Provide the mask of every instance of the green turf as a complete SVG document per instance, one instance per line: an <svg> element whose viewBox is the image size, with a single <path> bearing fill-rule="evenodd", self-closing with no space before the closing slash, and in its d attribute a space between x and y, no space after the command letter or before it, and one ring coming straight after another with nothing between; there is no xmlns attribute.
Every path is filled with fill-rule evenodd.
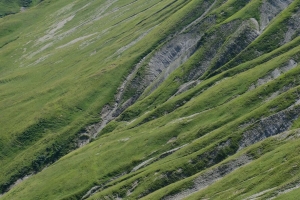
<svg viewBox="0 0 300 200"><path fill-rule="evenodd" d="M66 0L45 0L29 2L0 1L0 16L8 15L0 19L0 176L0 194L7 191L14 182L27 175L31 176L4 194L0 199L80 199L94 186L101 188L88 199L111 199L119 197L126 199L159 199L193 187L193 180L202 174L244 155L253 158L250 163L232 172L208 187L191 195L186 199L243 199L259 193L261 199L275 196L281 199L292 199L297 197L300 189L288 190L300 182L297 151L299 147L298 130L300 122L297 116L290 127L289 138L272 137L237 152L244 132L254 127L260 120L273 115L294 105L299 99L300 80L299 76L300 40L297 34L286 44L281 44L289 24L285 23L299 10L299 1L294 1L276 17L262 33L238 53L224 55L232 40L240 44L239 31L252 17L259 22L261 1L215 0L153 0L149 1L137 0L100 0L87 2ZM99 136L86 146L76 149L79 135L89 125L101 121L101 109L106 105L113 105L118 88L141 59L148 55L147 60L174 36L204 13L203 19L193 28L184 30L203 35L193 55L170 75L151 94L147 88L137 101L103 129ZM175 95L181 85L191 80L191 74L199 69L210 57L211 61L197 79L200 83L180 94ZM254 88L253 86L276 70L285 68L293 60L297 64L276 78ZM150 158L148 165L134 172L133 168ZM143 78L147 73L145 65L135 74ZM135 93L133 89L125 92L123 103ZM220 67L215 64L222 55L227 59ZM163 153L178 147L183 147L173 153ZM21 6L29 7L23 12L19 12ZM214 2L209 13L204 11ZM250 32L256 27L248 27Z"/></svg>

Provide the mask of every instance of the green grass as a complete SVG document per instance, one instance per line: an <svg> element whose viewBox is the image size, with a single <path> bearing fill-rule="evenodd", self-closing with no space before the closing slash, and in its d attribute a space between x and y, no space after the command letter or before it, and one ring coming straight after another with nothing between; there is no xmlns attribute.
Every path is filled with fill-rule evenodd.
<svg viewBox="0 0 300 200"><path fill-rule="evenodd" d="M298 169L294 167L297 162L297 157L295 150L299 148L299 140L298 138L293 141L286 141L278 143L277 139L273 138L259 145L256 145L257 150L265 145L273 145L273 149L263 155L258 159L243 167L235 171L226 177L226 179L217 182L210 187L189 197L189 199L197 199L205 197L208 198L208 197L216 199L228 198L233 199L241 199L268 189L275 189L278 185L278 183L287 183L293 180L299 179L298 174L299 174ZM280 174L275 172L280 170ZM274 166L271 169L270 166Z"/></svg>
<svg viewBox="0 0 300 200"><path fill-rule="evenodd" d="M20 8L23 7L27 8L31 6L35 6L36 5L42 1L44 0L0 0L0 17L3 17L7 15L14 14L20 12Z"/></svg>
<svg viewBox="0 0 300 200"><path fill-rule="evenodd" d="M2 61L0 67L2 81L0 86L1 96L1 140L4 145L1 149L2 163L10 163L2 167L9 172L4 172L0 179L1 185L11 183L24 174L29 173L37 168L31 162L42 156L46 158L38 169L54 161L59 157L73 148L77 133L88 124L101 120L98 113L104 105L112 101L116 90L123 78L143 54L155 47L156 43L165 37L164 32L172 31L176 19L170 18L163 32L158 26L145 38L148 42L146 46L140 42L136 46L122 53L125 59L115 60L116 56L110 57L114 52L136 38L144 32L158 24L161 16L166 17L171 14L169 9L183 5L184 1L174 2L171 6L167 6L170 2L154 2L146 3L133 1L133 5L140 9L127 10L125 6L121 16L112 20L106 20L115 14L108 15L93 23L78 28L76 32L65 37L61 40L55 40L55 44L51 45L52 38L49 42L35 42L49 31L50 27L65 19L65 15L57 16L60 12L74 12L63 7L69 3L60 1L50 4L46 1L38 6L25 12L5 18L3 24L3 47L0 51ZM79 10L73 20L79 22L83 20L93 20L92 16L97 15L97 11L105 1L100 2L94 2L84 9L80 10L84 3L77 3L73 10ZM80 47L78 43L59 49L56 48L86 34L90 33L97 33L101 39L94 38L88 47ZM57 152L46 151L58 142L63 148ZM76 25L71 20L59 32L65 31ZM131 1L113 4L106 12L110 13L114 6L123 6ZM17 27L19 18L24 18L21 27ZM51 17L41 21L41 13ZM39 60L44 55L52 55L45 60ZM150 18L158 9L166 7ZM8 39L18 37L13 43ZM109 33L100 33L108 28ZM20 157L12 162L11 157ZM144 19L144 24L137 23ZM49 48L42 49L48 44ZM35 25L41 28L34 29ZM90 54L96 51L95 56ZM139 17L129 18L135 15ZM118 27L113 25L118 23ZM36 148L32 149L33 144Z"/></svg>
<svg viewBox="0 0 300 200"><path fill-rule="evenodd" d="M110 177L118 175L134 166L155 150L161 152L172 147L171 144L165 147L160 145L165 144L172 137L177 136L179 141L177 142L176 146L190 141L200 136L193 136L199 128L198 123L202 124L203 128L215 121L217 125L222 125L223 120L228 118L231 113L226 113L226 110L230 110L236 115L230 116L236 118L244 113L249 113L249 103L245 99L250 100L267 92L261 87L255 90L227 103L220 107L217 107L211 111L198 116L189 123L189 120L176 123L168 123L174 116L180 117L174 113L173 114L127 131L117 132L104 135L90 145L72 153L62 159L42 173L36 175L36 179L29 179L26 184L16 188L16 191L22 190L26 191L29 188L35 188L36 180L48 180L51 176L52 183L39 183L41 188L48 186L45 191L35 191L36 198L41 195L51 191L52 194L56 194L56 186L61 182L65 183L64 187L67 191L59 191L60 195L71 193L73 185L77 185L77 181L83 183L81 188L76 188L77 194L94 184L99 184L106 183ZM244 117L231 125L224 123L221 129L214 127L210 130L216 129L215 133L211 133L205 137L198 139L198 142L193 142L190 146L185 148L179 153L158 162L149 167L149 169L133 178L135 180L158 171L162 174L184 167L187 161L209 151L226 138L231 135L231 130L235 130L242 123L252 118L259 118L267 114L267 111L279 102L282 102L281 98L285 98L289 95L285 94L270 102L270 105L265 105L259 111L250 112L249 117ZM231 80L225 80L233 85L232 81L241 79L245 76L250 74L255 77L254 72L261 76L264 75L256 69L264 70L268 72L268 68L264 69L257 65L257 68L235 77ZM291 78L274 80L268 88L272 88L268 93L269 94L288 83L286 81L295 79ZM203 168L201 163L197 163L197 167L186 168L192 174ZM112 191L119 192L122 187L117 185L117 189L110 188L104 191L103 195L108 194L112 194ZM260 105L263 99L258 99L252 102L253 106ZM281 64L275 60L269 63L270 68L276 68L273 63ZM145 182L145 188L150 186L151 180ZM277 110L283 109L295 101L292 101ZM70 170L67 175L63 169L67 166ZM164 183L157 182L156 186L163 187ZM186 115L193 114L188 112L177 111ZM48 198L61 198L65 196L51 196ZM119 141L125 138L131 138L126 142ZM244 105L240 107L235 106L244 102ZM76 183L71 177L77 176ZM157 127L150 132L149 127ZM143 191L142 186L136 193ZM211 99L220 99L217 95ZM134 153L136 149L140 149L139 153ZM24 198L33 193L24 194ZM194 104L193 112L198 107ZM72 182L63 182L70 179L72 179ZM293 75L298 73L292 72L288 74ZM179 180L175 176L172 180ZM239 112L232 109L241 109ZM53 184L53 189L48 187ZM210 91L216 91L212 87ZM195 103L200 100L194 99ZM116 162L120 165L112 164ZM156 187L152 190L160 189ZM103 159L107 162L102 163ZM107 159L112 156L113 154L113 158ZM284 81L281 85L280 81ZM288 92L292 95L292 91ZM260 91L261 94L256 94ZM157 155L156 152L153 156Z"/></svg>
<svg viewBox="0 0 300 200"><path fill-rule="evenodd" d="M1 0L0 3L0 17L10 14L13 14L19 12L20 9L18 1L11 1L5 0Z"/></svg>
<svg viewBox="0 0 300 200"><path fill-rule="evenodd" d="M176 1L172 0L161 1L157 0L147 1L137 0L109 1L102 0L89 2L73 1L45 1L21 13L0 18L0 163L1 167L0 182L0 193L5 192L12 183L26 175L36 173L5 194L0 199L79 199L94 186L102 186L101 190L88 199L104 199L118 196L127 199L159 199L171 194L175 194L193 186L193 180L202 173L232 160L243 154L250 155L253 161L187 198L241 199L274 187L263 197L271 197L273 193L299 180L299 171L291 166L297 165L299 142L296 132L290 132L291 139L270 138L237 152L243 133L254 127L259 120L277 113L294 104L299 99L300 71L299 66L250 91L251 85L275 70L287 65L290 59L300 62L299 37L282 46L278 43L284 32L283 24L298 8L299 1L295 1L277 17L261 35L239 53L233 55L219 68L213 68L212 62L207 66L208 71L199 84L174 97L180 85L189 81L189 75L209 58L211 62L223 54L223 50L241 25L250 18L260 19L258 11L261 1L218 1L204 19L214 18L208 26L205 22L194 34L203 31L203 36L194 55L176 70L154 91L148 95L146 90L139 100L103 129L100 136L87 145L74 151L79 135L88 125L101 121L100 113L103 106L114 103L114 97L118 88L139 61L147 55L152 55L175 34L206 11L201 6L205 0ZM134 167L152 157L152 162L135 172L130 172ZM169 155L161 154L182 145L187 145ZM278 198L294 197L299 193L295 190ZM136 92L130 90L125 93L124 101ZM295 119L291 129L299 128L299 119ZM147 73L141 69L137 75L142 77ZM261 55L253 55L253 51L261 51ZM132 46L122 51L122 46ZM135 182L139 182L136 188L132 188ZM141 40L136 40L149 31ZM278 95L271 98L274 93L279 91ZM132 195L126 195L132 189ZM249 127L243 128L249 122Z"/></svg>
<svg viewBox="0 0 300 200"><path fill-rule="evenodd" d="M285 36L284 35L288 28L287 27L288 21L292 16L295 11L299 8L299 1L293 1L289 7L279 14L279 16L272 20L271 23L256 40L237 56L225 65L215 72L212 73L212 75L215 75L221 71L224 71L234 67L240 64L251 60L260 55L263 55L282 48L283 42Z"/></svg>

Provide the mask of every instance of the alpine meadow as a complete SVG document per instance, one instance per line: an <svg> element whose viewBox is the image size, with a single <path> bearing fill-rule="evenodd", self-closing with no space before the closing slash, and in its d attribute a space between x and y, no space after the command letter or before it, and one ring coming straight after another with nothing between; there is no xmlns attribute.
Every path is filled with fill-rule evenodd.
<svg viewBox="0 0 300 200"><path fill-rule="evenodd" d="M188 200L219 200L300 199L300 64L300 0L71 0L0 0L0 200L136 200Z"/></svg>

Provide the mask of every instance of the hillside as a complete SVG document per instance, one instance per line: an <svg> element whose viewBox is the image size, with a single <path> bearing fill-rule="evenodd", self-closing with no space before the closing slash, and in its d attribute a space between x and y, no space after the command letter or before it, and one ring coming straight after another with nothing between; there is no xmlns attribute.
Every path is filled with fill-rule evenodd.
<svg viewBox="0 0 300 200"><path fill-rule="evenodd" d="M296 199L300 194L300 167L298 151L300 147L300 68L298 64L300 60L300 0L138 0L108 0L82 1L60 0L28 1L12 1L0 0L0 45L0 195L0 200L27 199L189 199ZM20 12L20 7L27 7Z"/></svg>
<svg viewBox="0 0 300 200"><path fill-rule="evenodd" d="M2 17L10 14L14 14L16 13L25 11L28 8L32 6L34 6L41 2L43 0L0 0L0 17Z"/></svg>

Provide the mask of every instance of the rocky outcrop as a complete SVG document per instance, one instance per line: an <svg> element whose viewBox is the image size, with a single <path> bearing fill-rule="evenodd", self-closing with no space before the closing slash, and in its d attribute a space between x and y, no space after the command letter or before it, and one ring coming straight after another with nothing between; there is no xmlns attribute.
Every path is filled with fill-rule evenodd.
<svg viewBox="0 0 300 200"><path fill-rule="evenodd" d="M137 100L141 95L146 96L150 94L175 70L189 59L195 52L199 47L198 43L207 29L216 23L215 16L206 16L216 3L210 4L204 1L203 6L208 8L202 15L173 36L169 38L169 40L145 62L142 70L135 75L131 82L127 85L126 90L129 91L135 91L131 98L124 100L127 101L123 104L131 104Z"/></svg>
<svg viewBox="0 0 300 200"><path fill-rule="evenodd" d="M276 135L288 130L291 126L294 120L295 120L299 117L300 107L297 102L295 105L293 105L286 109L268 117L261 120L257 122L253 125L246 131L244 132L241 140L239 143L239 150L242 150L244 148L263 140L264 139L268 138L268 137Z"/></svg>
<svg viewBox="0 0 300 200"><path fill-rule="evenodd" d="M228 62L240 53L260 35L258 22L253 18L249 19L249 20L242 22L240 26L230 35L219 50L215 57L213 58L210 71L213 71L219 68Z"/></svg>
<svg viewBox="0 0 300 200"><path fill-rule="evenodd" d="M252 160L249 156L245 155L242 155L236 159L223 164L210 170L206 171L197 177L193 182L194 183L192 188L187 189L177 194L163 198L165 200L180 200L185 198L196 192L197 192L203 189L212 184L226 175L237 169L242 166L248 163Z"/></svg>
<svg viewBox="0 0 300 200"><path fill-rule="evenodd" d="M88 143L89 143L92 138L96 138L101 131L109 122L117 117L120 113L120 107L122 107L123 106L125 110L124 103L122 106L121 104L121 100L124 94L126 85L130 81L137 71L141 66L144 61L144 57L135 67L132 72L128 75L119 88L117 93L115 96L115 102L113 106L107 105L106 105L102 108L101 115L101 121L97 123L91 125L85 128L85 130L79 134L78 145L79 147L83 146ZM129 107L132 104L128 104Z"/></svg>
<svg viewBox="0 0 300 200"><path fill-rule="evenodd" d="M145 77L148 82L149 80L149 88L147 92L149 94L157 88L171 73L181 65L194 53L197 48L197 43L201 37L200 35L196 35L192 34L185 34L177 36L166 45L152 57L149 63L148 69Z"/></svg>
<svg viewBox="0 0 300 200"><path fill-rule="evenodd" d="M294 1L292 0L264 0L260 10L261 17L260 15L260 31L262 32L268 25L272 20L274 18L282 11L287 7Z"/></svg>
<svg viewBox="0 0 300 200"><path fill-rule="evenodd" d="M194 66L188 73L184 79L189 81L198 79L199 78L208 70L212 63L219 50L223 45L226 40L226 38L236 31L239 26L241 22L236 21L232 21L230 22L222 25L212 32L203 36L203 37L199 43L199 57L197 65Z"/></svg>
<svg viewBox="0 0 300 200"><path fill-rule="evenodd" d="M297 11L297 12L293 14L289 20L288 20L286 24L287 26L287 31L285 31L284 36L284 38L281 44L283 44L282 45L287 43L294 39L295 37L299 36L300 30L300 20L299 22L300 14L300 10Z"/></svg>
<svg viewBox="0 0 300 200"><path fill-rule="evenodd" d="M249 90L252 90L260 86L273 80L277 78L281 75L296 67L299 64L294 60L292 59L288 61L284 66L277 68L272 71L268 73L263 77L259 78L255 83L250 86Z"/></svg>
<svg viewBox="0 0 300 200"><path fill-rule="evenodd" d="M196 33L192 28L196 26L199 27L198 21L201 21L214 5L205 4L205 6L209 7L203 15L187 26L179 33L178 33L150 57L151 53L143 58L135 67L133 71L129 74L118 90L118 92L115 96L115 104L112 106L105 106L101 112L101 122L90 125L83 132L79 134L78 147L82 146L90 142L91 139L96 137L106 125L109 122L119 116L122 112L136 101L145 90L147 95L153 91L176 69L186 61L197 49L197 45L202 36L201 34ZM132 89L133 92L128 99L124 98L125 93ZM145 73L141 75L139 71L143 68L144 67ZM187 33L185 32L187 28L192 29ZM117 53L120 53L124 50L121 48ZM151 29L141 36L144 37Z"/></svg>

